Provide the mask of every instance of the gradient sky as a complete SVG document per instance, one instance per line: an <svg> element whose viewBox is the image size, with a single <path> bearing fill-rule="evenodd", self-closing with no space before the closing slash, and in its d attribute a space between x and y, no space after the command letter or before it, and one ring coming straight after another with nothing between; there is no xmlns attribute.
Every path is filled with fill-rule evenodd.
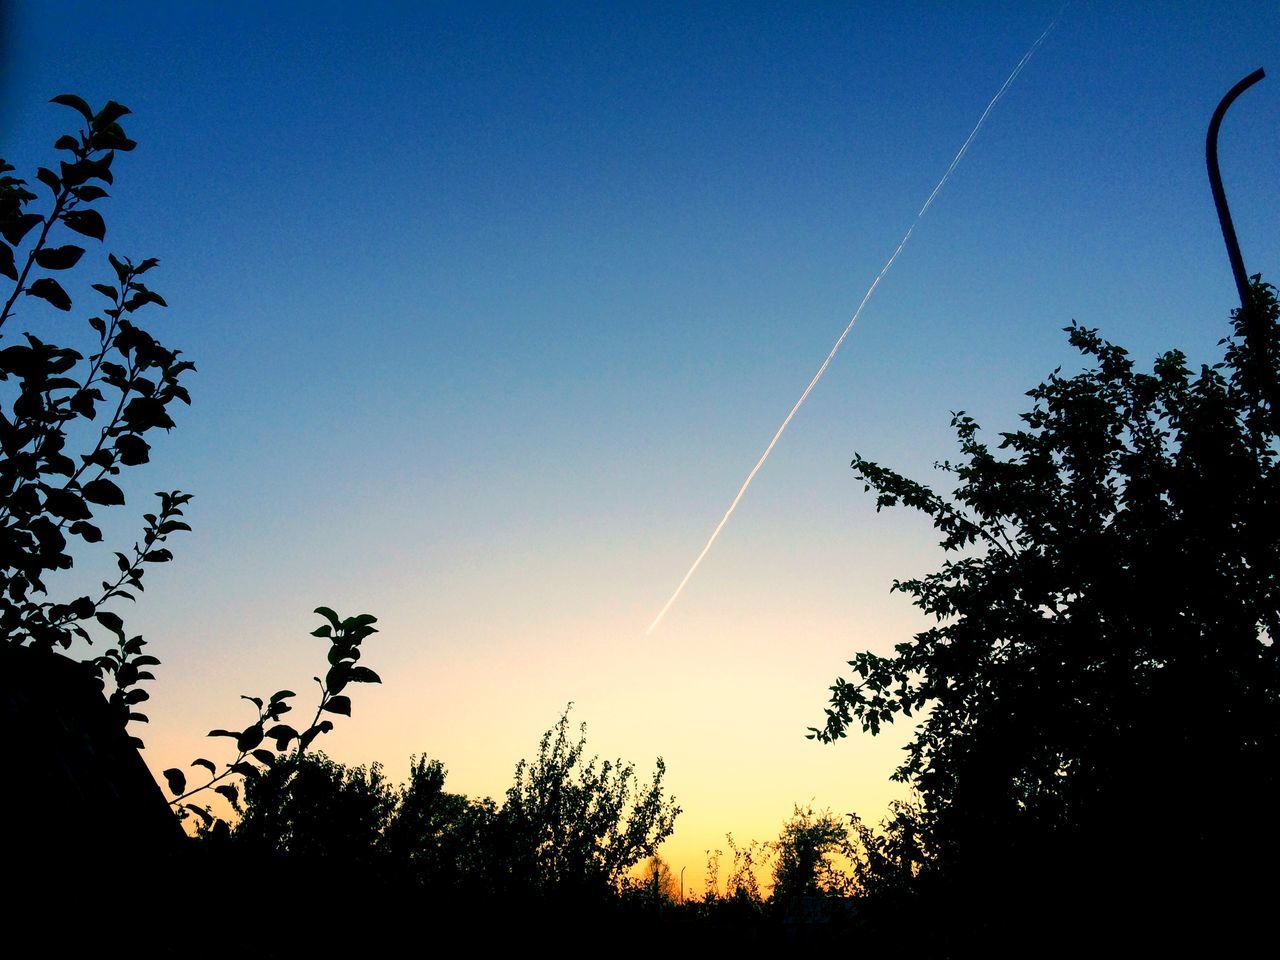
<svg viewBox="0 0 1280 960"><path fill-rule="evenodd" d="M1222 163L1247 266L1275 278L1280 252L1274 224L1280 196L1280 8L1275 4L1074 4L997 109L690 585L651 638L643 635L986 104L1061 3L581 5L15 3L8 10L0 94L2 154L29 175L76 115L45 102L60 91L127 103L136 151L117 160L107 248L162 260L153 285L172 306L151 329L196 362L192 407L125 485L130 504L105 526L110 549L132 540L151 490L190 491L192 527L126 620L163 661L141 733L154 770L220 753L203 732L253 719L239 695L306 689L323 662L323 642L309 637L317 604L381 618L365 657L386 683L356 690L354 713L321 746L343 762L381 761L399 778L416 752L444 760L453 791L498 796L570 699L595 751L636 761L642 773L662 754L683 813L665 855L697 887L706 849L734 837L772 838L796 802L878 818L901 788L887 782L909 729L820 747L803 736L822 721L828 686L857 649L888 650L924 624L890 581L929 572L940 560L928 522L904 512L879 514L848 468L854 450L928 481L934 461L952 455L948 412L965 408L993 434L1013 426L1029 389L1055 367L1077 368L1060 328L1077 318L1145 359L1170 346L1211 362L1235 294L1204 172L1203 137L1213 106L1236 80L1261 65L1273 73L1235 106L1222 131ZM99 579L110 558L87 552L69 582ZM59 322L32 311L31 329Z"/></svg>

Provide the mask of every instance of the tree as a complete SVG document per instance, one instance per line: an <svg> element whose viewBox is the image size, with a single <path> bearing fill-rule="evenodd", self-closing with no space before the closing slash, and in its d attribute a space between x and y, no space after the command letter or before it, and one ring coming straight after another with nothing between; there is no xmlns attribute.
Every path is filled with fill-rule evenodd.
<svg viewBox="0 0 1280 960"><path fill-rule="evenodd" d="M656 854L644 861L630 881L632 892L641 899L655 905L680 903L682 899L680 880L672 871L666 861Z"/></svg>
<svg viewBox="0 0 1280 960"><path fill-rule="evenodd" d="M440 761L424 757L413 757L408 783L400 794L395 813L384 834L383 842L395 866L407 880L437 896L484 895L491 889L496 868L491 852L497 808L491 799L476 801L463 795L445 792L446 769Z"/></svg>
<svg viewBox="0 0 1280 960"><path fill-rule="evenodd" d="M143 637L127 635L119 604L136 600L148 565L171 561L167 538L190 527L181 518L190 496L177 491L158 493L159 509L145 514L142 535L129 549L97 557L103 534L95 522L104 508L125 504L125 493L116 481L124 469L148 463L155 431L172 429L174 404L191 402L185 383L195 366L147 332L140 321L168 303L143 280L159 263L106 254L109 282L83 283L103 299L76 341L63 315L72 311L81 283L75 272L93 261L80 238L104 242L107 225L97 205L108 197L116 155L136 148L120 124L130 109L112 100L96 111L78 95L62 94L51 101L79 115L79 130L57 138L58 171L40 166L35 173L46 202L0 158L0 378L0 668L4 675L0 700L15 766L41 788L5 791L2 811L15 870L39 870L61 886L77 871L97 884L117 862L169 864L189 851L126 726L148 719L139 709L158 659L144 652ZM188 790L183 770L164 772L179 818L195 812L207 827L215 823L210 811L184 800L209 788L239 807L238 779L263 774L292 746L299 757L314 738L334 726L322 713L350 715L349 683L380 682L375 672L357 664L362 639L375 632L369 614L343 619L323 606L316 610L328 621L313 633L330 640L329 659L314 720L299 732L281 721L294 693L281 690L266 701L250 696L259 716L243 730L211 732L236 741L236 757L222 768L202 757L192 765L208 769L209 781ZM79 563L103 560L110 566L99 592L54 600L52 576ZM63 654L104 639L110 644L78 662Z"/></svg>
<svg viewBox="0 0 1280 960"><path fill-rule="evenodd" d="M330 642L327 658L329 666L324 678L313 677L319 688L319 699L312 721L300 731L281 720L293 707L294 690L280 690L265 699L254 696L241 696L257 710L256 720L241 730L214 729L207 735L212 738L227 738L236 742L236 755L219 769L217 764L201 756L189 765L207 770L208 780L189 788L185 772L175 767L163 772L173 799L169 802L182 820L193 814L201 821L199 830L227 829L227 823L218 820L209 808L188 801L194 795L210 789L225 798L237 814L245 813L240 801L241 777L246 785L259 791L259 798L271 797L265 805L284 803L286 785L293 783L302 767L298 766L310 744L319 736L330 732L335 725L325 714L351 716L350 684L382 682L377 672L358 663L362 655L361 643L378 630L372 626L378 619L367 613L343 619L329 607L319 607L314 611L327 621L311 633Z"/></svg>
<svg viewBox="0 0 1280 960"><path fill-rule="evenodd" d="M1206 897L1215 889L1242 892L1245 867L1278 851L1274 817L1248 816L1224 837L1219 813L1247 796L1275 802L1280 771L1280 667L1274 640L1280 633L1280 473L1278 469L1280 356L1275 289L1254 276L1247 307L1233 312L1222 361L1194 372L1176 349L1159 356L1150 373L1139 373L1124 350L1073 323L1068 338L1091 365L1073 377L1055 373L1028 394L1034 402L1020 429L1002 435L997 454L979 439L979 426L962 412L952 416L963 459L938 465L959 482L951 498L857 455L851 466L881 507L905 505L930 515L948 558L934 574L892 584L937 622L884 657L865 651L850 661L856 680L837 679L818 740L835 741L856 723L873 734L901 715L918 721L905 761L894 776L919 790L918 839L931 854L924 875L947 878L947 890L1001 889L1021 904L1035 892L1037 917L1054 897L1077 905L1085 892L1128 891L1165 904Z"/></svg>
<svg viewBox="0 0 1280 960"><path fill-rule="evenodd" d="M53 146L65 155L57 172L41 166L35 176L48 193L47 213L32 210L39 197L0 159L0 273L13 284L0 310L0 342L20 316L27 325L20 340L0 350L0 382L6 385L0 413L0 643L46 651L65 649L104 630L115 644L87 662L100 678L114 680L110 703L121 722L147 719L135 708L149 697L137 684L152 678L147 668L159 662L142 652L143 638L126 636L121 616L107 608L142 591L145 566L173 558L164 543L173 532L190 529L180 518L189 495L161 492L159 512L146 515L142 538L129 550L117 553L100 592L59 602L49 598L47 575L73 566L71 538L92 545L104 539L94 517L101 508L125 504L125 495L113 478L149 460L151 434L175 426L169 410L175 401L191 402L183 380L195 367L140 326L139 312L168 304L141 280L158 262L108 256L111 280L91 286L105 301L101 313L88 317L85 347L62 346L47 339L66 335L63 321L42 332L46 311L71 312L74 300L62 283L87 253L78 238L104 241L107 226L95 204L107 197L116 153L135 149L118 122L131 111L112 100L95 112L82 98L64 93L51 101L73 109L84 121L78 133L62 135Z"/></svg>
<svg viewBox="0 0 1280 960"><path fill-rule="evenodd" d="M245 779L245 811L233 830L235 839L244 844L312 863L325 860L345 866L367 866L380 849L383 832L390 822L398 800L398 791L388 782L380 765L346 767L321 754L296 753Z"/></svg>
<svg viewBox="0 0 1280 960"><path fill-rule="evenodd" d="M547 891L601 893L618 890L628 870L652 853L672 831L680 808L663 794L664 760L657 758L655 771L647 787L639 783L632 763L585 758L585 724L581 725L576 742L570 738L568 707L554 727L543 735L536 760L519 762L499 816L513 878Z"/></svg>
<svg viewBox="0 0 1280 960"><path fill-rule="evenodd" d="M772 843L774 858L772 899L778 903L798 898L827 895L843 896L852 893L852 876L846 871L851 851L849 825L828 810L816 812L811 805L803 808L797 805L792 816L784 825L777 840Z"/></svg>

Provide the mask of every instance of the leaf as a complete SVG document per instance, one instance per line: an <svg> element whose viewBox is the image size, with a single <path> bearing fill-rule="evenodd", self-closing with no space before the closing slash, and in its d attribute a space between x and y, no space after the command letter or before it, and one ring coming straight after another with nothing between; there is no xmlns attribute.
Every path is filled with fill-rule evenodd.
<svg viewBox="0 0 1280 960"><path fill-rule="evenodd" d="M263 729L261 724L255 724L242 732L237 739L237 749L243 753L247 752L258 746L263 740Z"/></svg>
<svg viewBox="0 0 1280 960"><path fill-rule="evenodd" d="M37 171L37 178L51 190L55 197L60 192L62 184L59 178L50 170L44 167L40 167Z"/></svg>
<svg viewBox="0 0 1280 960"><path fill-rule="evenodd" d="M286 724L277 724L266 731L266 736L274 739L278 750L282 751L286 749L291 741L298 738L298 732L292 727Z"/></svg>
<svg viewBox="0 0 1280 960"><path fill-rule="evenodd" d="M253 758L264 765L269 766L275 762L275 755L268 750L262 749L255 749L252 753Z"/></svg>
<svg viewBox="0 0 1280 960"><path fill-rule="evenodd" d="M327 673L325 679L325 687L330 694L337 694L345 687L350 675L350 664L337 663Z"/></svg>
<svg viewBox="0 0 1280 960"><path fill-rule="evenodd" d="M210 826L215 821L213 815L206 809L197 806L189 803L183 805L185 809L197 815L203 822L206 827Z"/></svg>
<svg viewBox="0 0 1280 960"><path fill-rule="evenodd" d="M106 230L105 223L101 215L96 210L86 209L68 211L62 218L67 227L76 232L100 241L104 239Z"/></svg>
<svg viewBox="0 0 1280 960"><path fill-rule="evenodd" d="M239 740L242 735L241 733L222 729L213 729L206 736L213 737L226 737Z"/></svg>
<svg viewBox="0 0 1280 960"><path fill-rule="evenodd" d="M83 520L72 522L69 528L69 532L74 535L79 535L85 542L92 543L100 542L103 538L100 528Z"/></svg>
<svg viewBox="0 0 1280 960"><path fill-rule="evenodd" d="M351 715L351 702L349 697L344 695L330 697L325 703L323 709L325 711L347 716Z"/></svg>
<svg viewBox="0 0 1280 960"><path fill-rule="evenodd" d="M84 498L90 502L103 505L121 505L125 503L124 495L118 486L113 482L104 478L99 478L84 485L81 489Z"/></svg>
<svg viewBox="0 0 1280 960"><path fill-rule="evenodd" d="M0 232L9 244L16 247L33 227L43 222L43 216L35 213L17 215L0 226Z"/></svg>
<svg viewBox="0 0 1280 960"><path fill-rule="evenodd" d="M73 94L61 94L51 98L50 102L70 107L79 111L87 122L92 122L94 118L93 111L83 99Z"/></svg>
<svg viewBox="0 0 1280 960"><path fill-rule="evenodd" d="M93 615L99 623L106 628L116 633L121 634L123 630L123 622L121 616L109 611L99 611Z"/></svg>
<svg viewBox="0 0 1280 960"><path fill-rule="evenodd" d="M44 509L56 516L69 520L77 520L90 519L92 515L77 492L54 488L46 490Z"/></svg>
<svg viewBox="0 0 1280 960"><path fill-rule="evenodd" d="M216 765L211 761L204 758L198 758L192 761L191 766L198 766L206 768L211 775L216 775Z"/></svg>
<svg viewBox="0 0 1280 960"><path fill-rule="evenodd" d="M76 187L73 191L78 199L87 202L105 198L109 196L108 192L100 186L91 184L86 184Z"/></svg>
<svg viewBox="0 0 1280 960"><path fill-rule="evenodd" d="M136 142L126 137L118 124L112 124L110 128L95 132L90 138L89 142L91 147L95 149L105 149L125 151L131 151L137 146Z"/></svg>
<svg viewBox="0 0 1280 960"><path fill-rule="evenodd" d="M330 732L334 727L332 721L324 720L309 729L301 735L300 740L299 752L303 751L314 739L318 735Z"/></svg>
<svg viewBox="0 0 1280 960"><path fill-rule="evenodd" d="M122 465L133 466L148 462L149 458L149 444L136 434L123 434L115 439L115 450Z"/></svg>
<svg viewBox="0 0 1280 960"><path fill-rule="evenodd" d="M104 106L97 115L90 118L92 126L95 130L102 130L123 116L131 113L130 109L112 100L108 100Z"/></svg>
<svg viewBox="0 0 1280 960"><path fill-rule="evenodd" d="M225 797L234 806L238 807L239 797L239 792L237 787L233 784L223 784L214 788L215 792Z"/></svg>
<svg viewBox="0 0 1280 960"><path fill-rule="evenodd" d="M336 628L340 626L340 619L335 611L327 607L322 606L315 608L314 613L318 614L329 620L332 626Z"/></svg>
<svg viewBox="0 0 1280 960"><path fill-rule="evenodd" d="M16 282L19 276L16 267L12 249L6 243L0 243L0 273Z"/></svg>
<svg viewBox="0 0 1280 960"><path fill-rule="evenodd" d="M186 780L185 775L179 768L170 768L163 771L163 775L166 779L169 789L173 795L178 796L184 793L186 788Z"/></svg>
<svg viewBox="0 0 1280 960"><path fill-rule="evenodd" d="M133 290L137 295L130 302L136 302L139 306L148 302L152 302L157 304L162 307L168 307L167 302L158 294L146 287L143 283L135 281L129 284L129 289ZM140 266L137 272L141 272L141 266ZM136 309L134 306L128 309Z"/></svg>
<svg viewBox="0 0 1280 960"><path fill-rule="evenodd" d="M60 284L52 278L42 278L35 281L26 291L27 295L44 299L56 308L65 311L69 311L72 303L70 298Z"/></svg>
<svg viewBox="0 0 1280 960"><path fill-rule="evenodd" d="M78 263L84 252L84 248L73 244L56 247L45 247L37 250L34 255L35 261L41 268L52 270L66 270L72 268Z"/></svg>
<svg viewBox="0 0 1280 960"><path fill-rule="evenodd" d="M369 668L361 666L357 666L352 669L350 676L350 681L358 683L380 683L382 682L378 674Z"/></svg>
<svg viewBox="0 0 1280 960"><path fill-rule="evenodd" d="M69 163L63 161L59 163L62 182L69 189L77 188L90 179L97 178L109 183L114 182L110 169L114 154L109 152L97 159L86 157L80 157Z"/></svg>

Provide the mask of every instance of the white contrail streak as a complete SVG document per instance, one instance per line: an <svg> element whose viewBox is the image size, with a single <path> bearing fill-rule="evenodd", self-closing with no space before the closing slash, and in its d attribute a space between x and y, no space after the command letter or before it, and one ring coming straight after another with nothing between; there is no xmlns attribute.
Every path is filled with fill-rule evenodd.
<svg viewBox="0 0 1280 960"><path fill-rule="evenodd" d="M794 417L827 370L839 349L856 324L864 308L909 241L915 229L966 154L990 113L1017 78L1036 51L1056 26L1062 15L1061 11L1029 48L990 101L952 161L916 215L908 229L865 293L848 323L817 371L775 433L762 454L749 473L723 516L686 574L646 631L646 635L651 634L680 595L735 511L753 480L772 452Z"/></svg>

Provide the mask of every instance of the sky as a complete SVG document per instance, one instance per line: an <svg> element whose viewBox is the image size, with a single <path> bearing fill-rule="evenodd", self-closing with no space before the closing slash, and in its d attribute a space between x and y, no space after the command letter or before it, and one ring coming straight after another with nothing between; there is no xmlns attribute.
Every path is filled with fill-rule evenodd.
<svg viewBox="0 0 1280 960"><path fill-rule="evenodd" d="M151 277L171 308L152 318L152 333L196 362L192 399L146 465L121 478L129 500L104 523L110 550L133 541L153 490L194 493L174 563L155 569L127 623L162 660L141 734L154 771L222 753L203 733L254 719L240 695L307 689L324 664L315 606L380 618L364 657L385 683L355 690L354 710L320 746L343 763L380 762L402 779L415 753L443 760L453 791L498 797L570 701L594 753L633 760L643 776L662 755L682 814L662 853L696 890L708 848L775 836L796 803L879 819L904 788L889 781L910 728L818 746L804 732L823 723L828 687L857 650L887 651L928 624L890 584L932 571L942 558L927 520L898 510L879 514L848 466L855 451L926 482L953 452L950 411L968 410L990 436L1015 426L1029 390L1055 368L1079 368L1061 329L1075 319L1123 345L1142 363L1168 347L1212 363L1235 293L1204 171L1204 130L1221 95L1259 65L1273 72L1234 106L1220 136L1223 173L1248 270L1274 277L1280 258L1274 218L1280 196L1280 9L1273 3L1074 3L998 106L682 596L651 636L645 633L1000 84L1061 8L1061 3L709 4L246 4L8 4L0 76L0 154L29 176L77 116L46 101L62 91L130 106L124 127L140 146L116 161L105 249L162 263ZM87 551L58 589L100 580L111 556ZM34 332L67 322L32 310L18 319Z"/></svg>

